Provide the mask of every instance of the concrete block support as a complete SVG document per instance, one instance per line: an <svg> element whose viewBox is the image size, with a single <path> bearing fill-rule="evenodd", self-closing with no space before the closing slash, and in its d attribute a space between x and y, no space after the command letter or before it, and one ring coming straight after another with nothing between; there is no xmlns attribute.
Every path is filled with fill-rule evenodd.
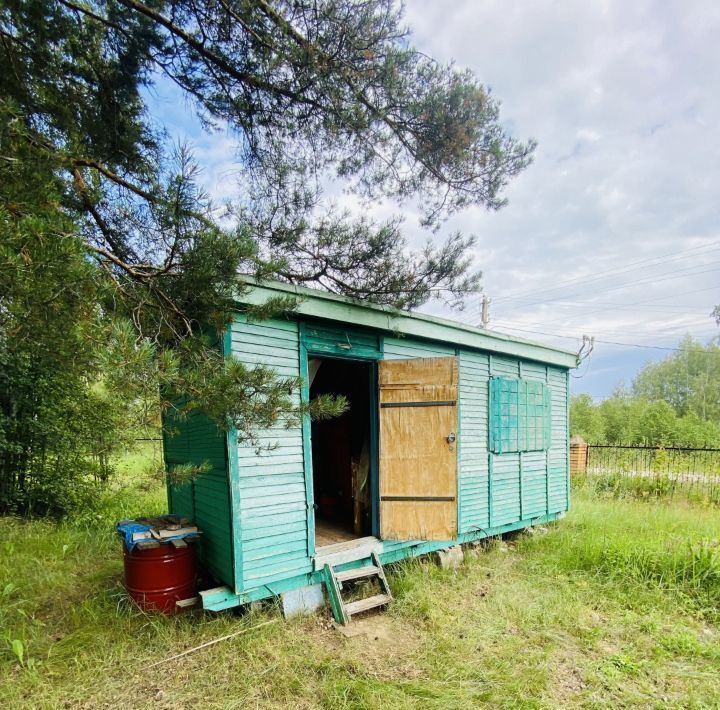
<svg viewBox="0 0 720 710"><path fill-rule="evenodd" d="M299 615L312 613L323 607L325 603L321 584L315 584L289 591L281 594L281 599L283 615L287 619Z"/></svg>
<svg viewBox="0 0 720 710"><path fill-rule="evenodd" d="M441 550L435 553L438 564L444 569L449 569L456 571L462 563L464 558L463 548L459 545L456 545L445 550Z"/></svg>

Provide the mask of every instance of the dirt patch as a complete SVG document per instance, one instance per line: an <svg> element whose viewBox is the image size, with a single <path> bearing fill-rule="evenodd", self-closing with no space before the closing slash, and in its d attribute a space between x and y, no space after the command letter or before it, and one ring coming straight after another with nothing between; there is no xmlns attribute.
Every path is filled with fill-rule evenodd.
<svg viewBox="0 0 720 710"><path fill-rule="evenodd" d="M373 675L378 678L418 678L421 673L415 662L415 655L419 648L421 641L418 632L409 624L382 613L373 613L354 618L348 626L334 625L343 642L344 651L362 664Z"/></svg>
<svg viewBox="0 0 720 710"><path fill-rule="evenodd" d="M552 680L549 687L549 694L552 699L553 704L563 707L569 706L577 703L579 694L588 686L581 673L576 660L568 655L559 658L552 674Z"/></svg>
<svg viewBox="0 0 720 710"><path fill-rule="evenodd" d="M384 645L392 640L391 635L391 630L392 624L386 615L376 613L353 619L351 623L346 626L338 624L333 625L341 634L347 638L356 638L360 636L380 645Z"/></svg>

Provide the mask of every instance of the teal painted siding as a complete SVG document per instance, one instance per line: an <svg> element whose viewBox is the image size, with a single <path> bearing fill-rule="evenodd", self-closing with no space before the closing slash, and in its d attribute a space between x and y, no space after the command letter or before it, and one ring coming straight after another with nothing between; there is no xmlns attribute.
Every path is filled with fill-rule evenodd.
<svg viewBox="0 0 720 710"><path fill-rule="evenodd" d="M519 377L545 383L550 395L550 433L549 448L542 451L530 451L517 454L490 454L492 472L490 485L492 502L490 519L491 525L503 525L522 519L566 511L568 507L567 478L568 474L567 456L568 446L567 398L567 373L564 369L506 357L491 356L491 375L505 377Z"/></svg>
<svg viewBox="0 0 720 710"><path fill-rule="evenodd" d="M562 369L548 366L548 384L551 394L551 415L552 419L551 446L547 453L548 461L548 502L549 512L557 512L569 510L568 482L569 473L568 452L569 448L568 417L567 407L568 397L568 372Z"/></svg>
<svg viewBox="0 0 720 710"><path fill-rule="evenodd" d="M302 340L308 350L316 354L347 357L380 359L382 351L382 336L376 332L360 330L350 327L345 328L340 325L329 325L309 322L301 324Z"/></svg>
<svg viewBox="0 0 720 710"><path fill-rule="evenodd" d="M421 357L441 357L452 356L456 354L455 348L440 344L416 340L411 338L385 337L383 343L383 359L407 359Z"/></svg>
<svg viewBox="0 0 720 710"><path fill-rule="evenodd" d="M489 357L483 353L461 351L459 355L459 416L460 422L458 483L459 491L459 532L466 533L481 532L489 527L488 484L488 403Z"/></svg>
<svg viewBox="0 0 720 710"><path fill-rule="evenodd" d="M187 423L172 416L172 411L168 411L163 417L163 449L166 471L170 470L175 465L187 463L189 456L189 449ZM169 511L189 517L194 520L194 507L193 492L191 484L181 486L173 485L168 478L168 497Z"/></svg>
<svg viewBox="0 0 720 710"><path fill-rule="evenodd" d="M493 459L492 480L492 526L498 526L505 525L521 519L520 493L521 485L520 453L509 453L498 455L492 454Z"/></svg>
<svg viewBox="0 0 720 710"><path fill-rule="evenodd" d="M239 294L240 302L248 304L263 304L268 298L280 295L288 295L300 297L295 313L306 319L317 319L346 327L350 324L380 333L398 334L427 342L447 343L452 347L500 354L566 367L575 367L577 363L575 354L565 350L517 339L507 335L488 330L479 329L472 326L416 313L404 313L386 306L361 303L356 300L308 288L276 282L265 282L261 284L251 279L242 279L251 287Z"/></svg>
<svg viewBox="0 0 720 710"><path fill-rule="evenodd" d="M301 376L301 359L304 347L314 352L369 358L394 359L459 356L458 522L461 539L480 538L490 530L512 529L516 523L567 510L567 377L565 369L483 352L458 349L448 345L406 337L382 336L332 324L278 320L248 323L242 315L237 317L226 340L226 349L245 364L270 364L280 376ZM272 594L289 580L298 580L312 573L313 533L308 510L313 485L305 470L302 426L289 429L280 426L259 433L260 443L274 448L258 452L254 446L230 438L234 540L235 590L258 598ZM546 383L550 394L552 430L550 450L496 455L488 452L488 389L491 376L521 377ZM385 541L382 554L396 560L420 550L420 541ZM172 492L179 502L187 492L179 490Z"/></svg>
<svg viewBox="0 0 720 710"><path fill-rule="evenodd" d="M522 452L522 483L521 518L535 517L545 515L547 511L546 490L546 455L545 451Z"/></svg>
<svg viewBox="0 0 720 710"><path fill-rule="evenodd" d="M270 365L280 377L306 376L306 353L374 360L457 356L459 371L458 408L458 542L465 542L556 519L569 507L568 470L568 367L574 366L574 354L426 317L403 314L301 289L302 300L292 318L250 322L240 314L223 337L223 350L248 366ZM309 440L309 421L287 429L282 423L258 434L259 447L237 439L237 432L222 433L206 418L196 413L181 421L168 414L165 423L178 434L165 439L166 465L210 463L210 470L186 486L168 486L170 510L193 518L204 533L201 544L203 561L215 576L234 590L209 606L217 609L271 596L321 579L313 569L314 539L312 501L312 468L305 443ZM550 397L551 434L548 449L516 451L498 455L489 451L489 382L494 375L543 382ZM441 549L451 541L383 541L379 554L388 562ZM255 288L249 302L261 302L276 292L296 292L295 287L279 285Z"/></svg>
<svg viewBox="0 0 720 710"><path fill-rule="evenodd" d="M164 434L165 463L168 470L179 464L201 465L207 463L211 467L188 484L181 486L168 485L169 508L171 512L191 518L203 532L200 544L201 560L218 579L226 583L233 583L233 561L230 498L225 437L208 417L193 412L185 418L174 417L171 411L165 415L165 428L176 435Z"/></svg>
<svg viewBox="0 0 720 710"><path fill-rule="evenodd" d="M488 529L567 510L567 447L568 443L566 370L516 358L460 349L458 353L459 363L459 444L458 474L458 522L460 534L472 536ZM491 375L525 379L545 383L550 394L551 416L550 449L498 455L488 453L488 388ZM445 345L404 338L387 337L384 341L384 359L453 356L457 351ZM402 547L404 543L393 543L391 548Z"/></svg>
<svg viewBox="0 0 720 710"><path fill-rule="evenodd" d="M543 451L550 447L550 398L546 383L525 378L496 377L490 380L489 448L494 453L501 453L535 451Z"/></svg>
<svg viewBox="0 0 720 710"><path fill-rule="evenodd" d="M236 590L248 590L311 571L311 559L308 553L308 512L306 496L306 481L304 468L302 426L287 429L282 422L275 427L259 433L260 443L270 449L257 451L255 446L243 441L236 442L237 480L233 488L236 532L235 537ZM273 367L279 376L296 377L300 376L300 358L299 327L296 321L274 320L250 323L240 314L230 328L230 350L237 359L248 365L263 364Z"/></svg>
<svg viewBox="0 0 720 710"><path fill-rule="evenodd" d="M523 492L522 503L523 517L534 517L538 515L544 515L548 510L547 490L548 476L548 450L524 453L522 469L523 479ZM544 382L549 391L548 374L547 368L544 364L522 361L518 368L524 379ZM552 442L552 413L554 409L551 394L550 443Z"/></svg>

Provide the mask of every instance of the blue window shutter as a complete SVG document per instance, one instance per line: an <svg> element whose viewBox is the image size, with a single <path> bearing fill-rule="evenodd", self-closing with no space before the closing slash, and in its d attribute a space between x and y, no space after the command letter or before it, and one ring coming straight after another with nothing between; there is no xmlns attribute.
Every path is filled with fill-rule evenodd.
<svg viewBox="0 0 720 710"><path fill-rule="evenodd" d="M492 377L490 384L489 450L499 454L526 451L543 450L549 448L551 435L550 396L546 384L538 381L504 377Z"/></svg>

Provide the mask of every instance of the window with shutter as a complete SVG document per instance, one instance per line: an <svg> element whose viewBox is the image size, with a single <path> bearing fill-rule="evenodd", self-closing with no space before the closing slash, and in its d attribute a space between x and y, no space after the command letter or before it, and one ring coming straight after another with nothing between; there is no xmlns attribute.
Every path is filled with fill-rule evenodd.
<svg viewBox="0 0 720 710"><path fill-rule="evenodd" d="M549 448L550 442L550 401L549 392L545 383L539 381L502 377L492 377L490 384L490 405L489 450L495 453L506 453L542 450Z"/></svg>

